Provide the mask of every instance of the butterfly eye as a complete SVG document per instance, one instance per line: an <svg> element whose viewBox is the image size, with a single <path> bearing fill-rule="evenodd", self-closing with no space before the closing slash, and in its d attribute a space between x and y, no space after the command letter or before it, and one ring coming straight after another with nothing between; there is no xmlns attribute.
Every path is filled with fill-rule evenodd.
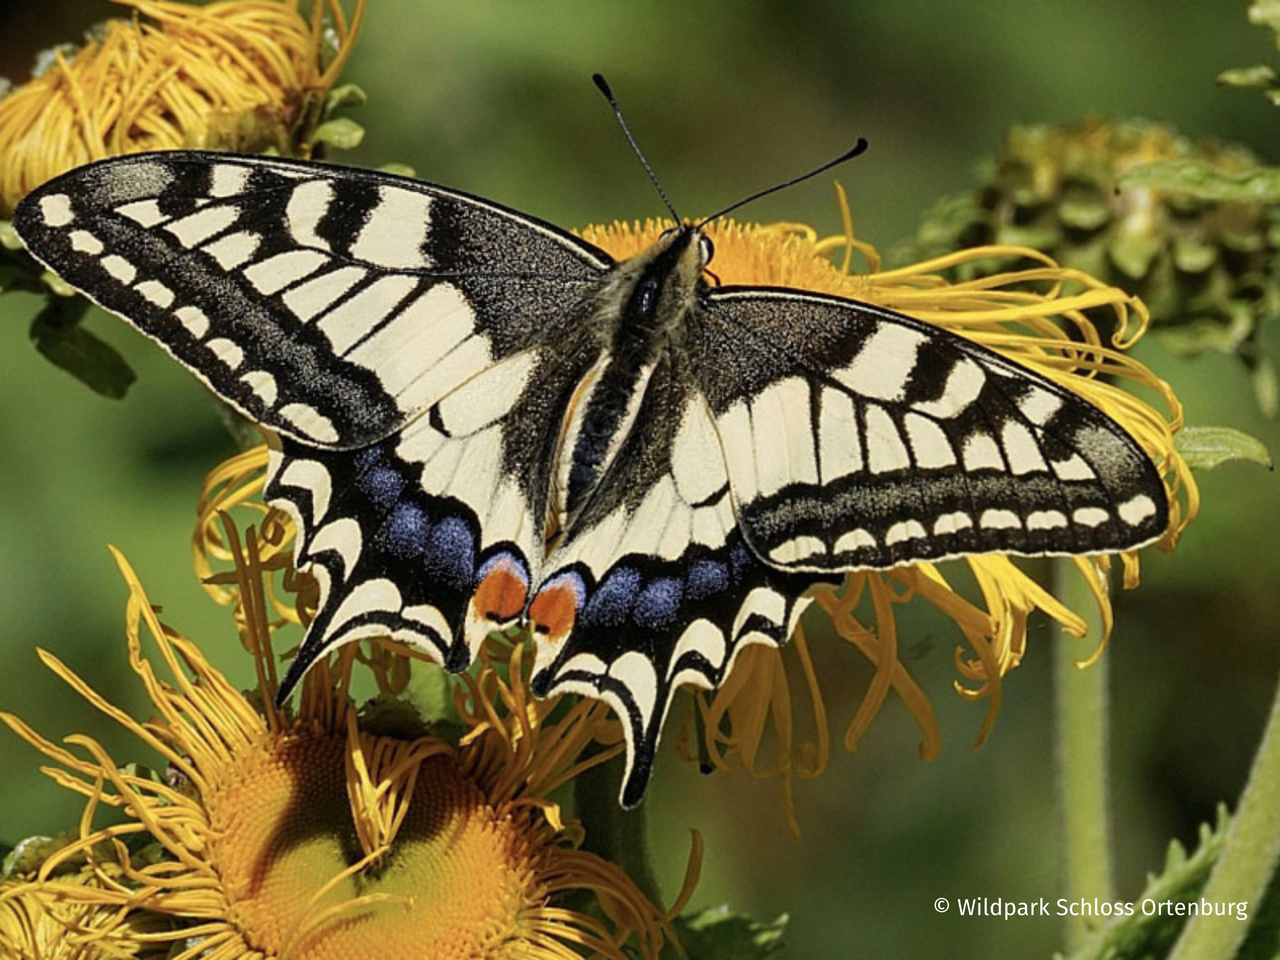
<svg viewBox="0 0 1280 960"><path fill-rule="evenodd" d="M666 241L672 239L675 235L679 233L680 228L676 227L668 228L662 231L659 237L659 241Z"/></svg>
<svg viewBox="0 0 1280 960"><path fill-rule="evenodd" d="M714 245L710 238L703 234L699 234L699 241L701 257L703 266L707 264L713 259L715 251Z"/></svg>

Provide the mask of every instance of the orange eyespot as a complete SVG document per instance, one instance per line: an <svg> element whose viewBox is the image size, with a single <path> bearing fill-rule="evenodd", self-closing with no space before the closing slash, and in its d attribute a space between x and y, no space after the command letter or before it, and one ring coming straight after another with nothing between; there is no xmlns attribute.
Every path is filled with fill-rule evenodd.
<svg viewBox="0 0 1280 960"><path fill-rule="evenodd" d="M505 623L518 617L524 608L527 597L527 584L522 572L513 561L503 558L494 564L475 591L474 602L477 614L495 623Z"/></svg>
<svg viewBox="0 0 1280 960"><path fill-rule="evenodd" d="M566 578L547 585L535 598L529 608L529 617L538 633L544 635L552 642L557 642L568 636L575 622L579 596L576 583Z"/></svg>

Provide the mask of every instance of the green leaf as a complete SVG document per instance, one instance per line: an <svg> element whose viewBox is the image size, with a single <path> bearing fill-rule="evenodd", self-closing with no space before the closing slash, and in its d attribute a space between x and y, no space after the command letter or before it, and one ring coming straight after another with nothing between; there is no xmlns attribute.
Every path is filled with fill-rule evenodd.
<svg viewBox="0 0 1280 960"><path fill-rule="evenodd" d="M416 176L416 172L414 168L405 164L392 162L379 166L377 170L387 173L411 178Z"/></svg>
<svg viewBox="0 0 1280 960"><path fill-rule="evenodd" d="M348 83L333 88L326 97L322 115L327 119L337 110L347 107L356 107L364 105L368 98L364 90L354 83Z"/></svg>
<svg viewBox="0 0 1280 960"><path fill-rule="evenodd" d="M1165 348L1184 356L1194 356L1209 350L1235 355L1254 333L1256 326L1255 317L1246 305L1232 302L1229 306L1229 322L1224 323L1216 319L1191 319L1178 322L1163 320L1154 325L1152 332Z"/></svg>
<svg viewBox="0 0 1280 960"><path fill-rule="evenodd" d="M1237 68L1222 71L1216 78L1216 82L1222 85L1238 87L1265 87L1277 79L1277 75L1271 67L1264 65L1257 65L1249 67Z"/></svg>
<svg viewBox="0 0 1280 960"><path fill-rule="evenodd" d="M1159 876L1149 875L1145 889L1130 901L1134 906L1133 916L1119 916L1090 936L1080 948L1070 955L1070 960L1148 960L1166 956L1188 918L1153 907L1169 901L1174 906L1195 900L1199 895L1217 858L1231 820L1225 806L1219 806L1216 824L1211 828L1208 824L1201 825L1198 847L1190 856L1177 840L1170 842L1164 867Z"/></svg>
<svg viewBox="0 0 1280 960"><path fill-rule="evenodd" d="M50 271L46 270L41 273L40 278L41 282L51 291L60 298L71 298L76 296L76 290L59 277L57 274Z"/></svg>
<svg viewBox="0 0 1280 960"><path fill-rule="evenodd" d="M1146 275L1153 261L1163 248L1164 242L1161 236L1141 232L1123 232L1116 237L1109 246L1109 253L1112 263L1129 278L1140 279Z"/></svg>
<svg viewBox="0 0 1280 960"><path fill-rule="evenodd" d="M1260 357L1253 363L1252 380L1256 400L1261 411L1269 418L1275 418L1280 409L1280 380L1275 366L1269 357Z"/></svg>
<svg viewBox="0 0 1280 960"><path fill-rule="evenodd" d="M338 149L351 149L359 145L365 134L364 128L348 118L340 117L321 123L316 129L312 137L313 142L326 144Z"/></svg>
<svg viewBox="0 0 1280 960"><path fill-rule="evenodd" d="M118 352L83 327L80 322L89 304L82 298L55 298L50 299L33 321L29 333L38 350L54 364L74 376L100 395L115 399L123 398L136 376Z"/></svg>
<svg viewBox="0 0 1280 960"><path fill-rule="evenodd" d="M1280 168L1260 167L1248 172L1236 175L1225 173L1206 161L1195 159L1182 159L1157 162L1133 168L1119 178L1118 189L1123 190L1139 187L1150 187L1188 195L1200 199L1216 201L1255 202L1269 203L1280 200Z"/></svg>
<svg viewBox="0 0 1280 960"><path fill-rule="evenodd" d="M1251 23L1258 25L1265 25L1280 33L1280 0L1258 0L1248 8L1248 17Z"/></svg>
<svg viewBox="0 0 1280 960"><path fill-rule="evenodd" d="M422 716L429 722L443 721L453 723L459 722L453 699L453 687L448 674L433 666L416 663L411 665L409 685L406 693Z"/></svg>
<svg viewBox="0 0 1280 960"><path fill-rule="evenodd" d="M754 960L776 954L782 947L788 916L784 913L772 921L763 923L733 912L723 905L678 918L675 923L677 933L688 960Z"/></svg>
<svg viewBox="0 0 1280 960"><path fill-rule="evenodd" d="M1261 903L1250 904L1249 931L1235 960L1277 960L1280 956L1280 871L1271 877Z"/></svg>
<svg viewBox="0 0 1280 960"><path fill-rule="evenodd" d="M77 831L69 830L54 836L35 835L21 840L6 854L0 867L0 877L8 879L18 875L32 874L39 869L50 856L60 850L77 837Z"/></svg>
<svg viewBox="0 0 1280 960"><path fill-rule="evenodd" d="M1057 211L1058 217L1068 226L1079 230L1088 231L1096 230L1105 225L1112 215L1112 211L1106 204L1091 200L1064 199L1058 206Z"/></svg>
<svg viewBox="0 0 1280 960"><path fill-rule="evenodd" d="M22 243L13 227L11 222L7 220L0 220L0 246L7 250L14 251L22 249Z"/></svg>
<svg viewBox="0 0 1280 960"><path fill-rule="evenodd" d="M1273 465L1269 452L1261 441L1245 432L1224 426L1188 426L1175 436L1175 446L1191 468L1199 470L1213 469L1228 461L1247 460L1272 469Z"/></svg>

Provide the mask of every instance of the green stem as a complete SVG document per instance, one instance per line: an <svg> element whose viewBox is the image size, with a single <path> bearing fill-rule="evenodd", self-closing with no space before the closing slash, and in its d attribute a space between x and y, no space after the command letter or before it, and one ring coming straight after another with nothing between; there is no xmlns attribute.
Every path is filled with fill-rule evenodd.
<svg viewBox="0 0 1280 960"><path fill-rule="evenodd" d="M1089 629L1083 641L1057 629L1054 646L1054 674L1057 751L1057 793L1062 836L1065 897L1070 901L1114 900L1108 781L1108 662L1105 656L1084 671L1074 665L1093 651L1102 635L1102 620L1096 601L1076 566L1066 559L1054 562L1055 593L1067 606L1081 614ZM1068 916L1065 934L1067 951L1077 949L1102 918Z"/></svg>
<svg viewBox="0 0 1280 960"><path fill-rule="evenodd" d="M1251 918L1262 905L1263 897L1280 855L1280 690L1278 686L1269 720L1251 770L1249 779L1213 870L1202 892L1201 900L1214 905L1247 903ZM1199 915L1191 918L1170 955L1170 960L1191 960L1202 957L1227 958L1235 956L1249 928L1248 924L1240 921L1233 910L1224 915Z"/></svg>
<svg viewBox="0 0 1280 960"><path fill-rule="evenodd" d="M663 902L648 847L646 810L649 800L630 811L622 809L618 800L624 768L623 756L618 756L607 762L593 767L573 778L575 813L585 829L583 848L619 865L652 903L661 907Z"/></svg>

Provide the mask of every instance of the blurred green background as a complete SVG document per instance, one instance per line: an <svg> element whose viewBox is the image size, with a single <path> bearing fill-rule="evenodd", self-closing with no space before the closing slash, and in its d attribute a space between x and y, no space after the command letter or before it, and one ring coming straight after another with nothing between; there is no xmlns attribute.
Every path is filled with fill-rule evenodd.
<svg viewBox="0 0 1280 960"><path fill-rule="evenodd" d="M594 69L608 74L650 159L683 212L706 211L828 158L865 135L872 149L838 174L849 190L859 235L887 248L910 235L935 198L971 187L975 162L993 152L1012 123L1073 121L1094 114L1167 120L1192 137L1216 135L1251 145L1267 162L1280 162L1280 115L1256 93L1215 87L1220 69L1276 60L1269 33L1246 23L1245 4L1176 0L984 0L980 2L604 4L373 0L365 32L344 76L371 95L357 117L369 134L351 162L411 164L421 177L478 193L565 225L661 214L661 207L587 78ZM935 705L945 746L937 763L917 760L915 728L901 705L889 702L855 758L839 753L823 779L796 785L803 840L788 835L774 784L733 776L702 778L667 754L647 802L663 881L675 892L692 826L704 832L708 855L695 906L725 902L763 917L791 914L788 956L1045 957L1062 942L1059 918L986 919L934 913L935 897L1059 897L1048 622L1033 620L1026 662L1006 682L1003 712L987 745L970 752L985 707L965 704L952 692L954 631L923 608L902 619L904 657ZM87 322L135 365L140 379L123 403L101 399L39 358L26 340L35 299L9 295L0 300L0 704L51 736L90 730L126 761L137 750L36 662L33 646L49 649L87 675L107 697L136 715L145 710L121 643L124 589L104 545L121 546L171 623L198 640L243 685L252 679L223 612L203 597L190 570L187 542L202 474L234 449L205 390L139 336L100 313ZM1122 896L1134 897L1173 836L1193 844L1197 825L1239 794L1275 686L1280 660L1280 525L1276 475L1243 464L1200 475L1205 509L1174 556L1146 554L1140 591L1120 597L1112 646L1114 835ZM1241 369L1224 356L1182 361L1149 342L1137 354L1179 389L1193 423L1231 423L1280 450L1280 427L1260 417ZM6 733L1 736L0 836L5 842L74 825L81 803L39 776L36 753ZM0 73L20 81L38 49L78 35L111 8L88 0L49 0L0 7ZM808 221L824 234L840 229L828 177L755 204L748 217ZM838 731L851 715L870 675L855 653L825 648L817 654ZM1263 341L1273 357L1279 346L1274 323Z"/></svg>

